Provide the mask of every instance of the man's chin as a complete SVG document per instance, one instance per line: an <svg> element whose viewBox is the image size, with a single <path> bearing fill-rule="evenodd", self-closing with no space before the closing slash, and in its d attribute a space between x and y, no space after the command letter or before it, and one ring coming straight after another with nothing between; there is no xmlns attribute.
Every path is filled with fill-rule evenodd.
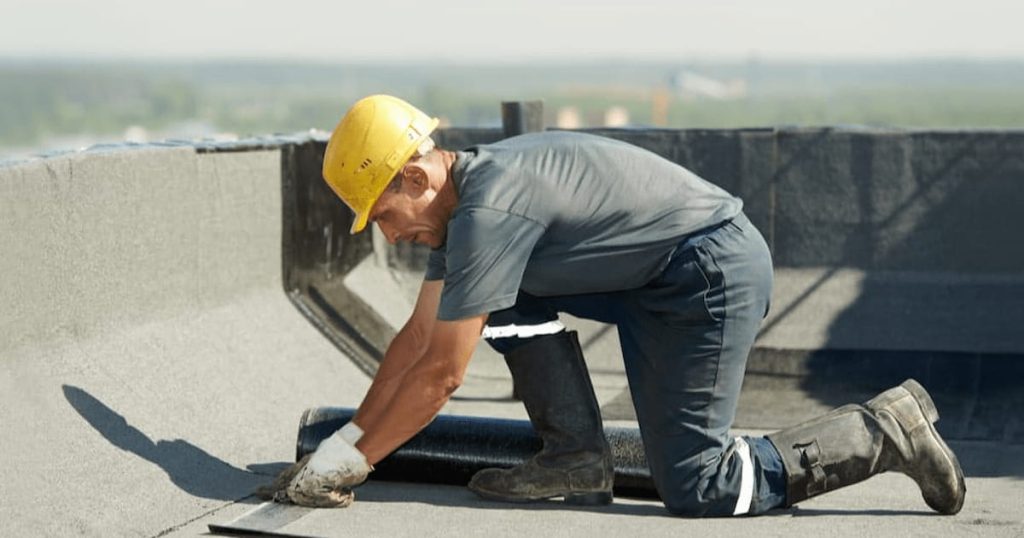
<svg viewBox="0 0 1024 538"><path fill-rule="evenodd" d="M437 249L444 244L444 240L432 234L426 233L418 233L413 237L412 242L430 247L432 249Z"/></svg>

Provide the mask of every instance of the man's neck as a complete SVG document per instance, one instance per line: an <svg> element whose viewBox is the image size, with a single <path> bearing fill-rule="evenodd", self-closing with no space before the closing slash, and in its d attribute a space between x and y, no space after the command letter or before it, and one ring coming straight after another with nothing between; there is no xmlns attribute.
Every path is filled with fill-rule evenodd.
<svg viewBox="0 0 1024 538"><path fill-rule="evenodd" d="M443 184L438 192L438 200L447 220L451 216L458 204L458 194L453 177L453 166L457 156L455 152L444 150L439 150L443 167L446 172Z"/></svg>

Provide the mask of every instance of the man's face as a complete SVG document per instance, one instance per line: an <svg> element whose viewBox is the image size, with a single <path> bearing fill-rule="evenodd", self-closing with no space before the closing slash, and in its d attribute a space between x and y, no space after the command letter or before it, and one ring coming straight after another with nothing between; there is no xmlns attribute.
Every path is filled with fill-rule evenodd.
<svg viewBox="0 0 1024 538"><path fill-rule="evenodd" d="M376 202L368 219L377 225L390 244L394 244L400 241L423 244L435 249L444 243L448 223L431 204L437 193L427 185L422 185L407 177L402 180L399 190L387 189Z"/></svg>

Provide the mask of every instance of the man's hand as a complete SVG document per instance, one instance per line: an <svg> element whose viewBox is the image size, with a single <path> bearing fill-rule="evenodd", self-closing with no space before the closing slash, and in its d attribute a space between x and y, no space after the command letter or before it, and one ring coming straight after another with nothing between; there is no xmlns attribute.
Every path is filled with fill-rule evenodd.
<svg viewBox="0 0 1024 538"><path fill-rule="evenodd" d="M314 453L292 478L284 492L291 501L302 506L321 507L342 507L350 505L352 500L351 488L365 481L372 469L365 457L346 436L346 432L340 430L322 442Z"/></svg>
<svg viewBox="0 0 1024 538"><path fill-rule="evenodd" d="M288 502L311 507L347 507L355 500L351 488L365 480L372 467L367 462L365 457L355 446L364 432L354 422L350 422L322 442L314 454L308 454L280 474L272 484L259 488L256 493L260 498L277 502Z"/></svg>
<svg viewBox="0 0 1024 538"><path fill-rule="evenodd" d="M273 501L279 503L293 503L286 492L292 481L305 467L313 454L307 454L297 462L291 465L277 476L271 484L261 486L255 491L255 495L264 501ZM354 493L348 489L340 489L318 498L316 504L309 506L320 507L343 508L350 505L354 499Z"/></svg>

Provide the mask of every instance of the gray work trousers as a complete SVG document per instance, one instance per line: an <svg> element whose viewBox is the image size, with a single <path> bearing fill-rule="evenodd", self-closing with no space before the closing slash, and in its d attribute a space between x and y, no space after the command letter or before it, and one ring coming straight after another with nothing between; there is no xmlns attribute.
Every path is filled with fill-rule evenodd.
<svg viewBox="0 0 1024 538"><path fill-rule="evenodd" d="M730 436L748 355L769 305L772 286L772 266L769 250L760 233L742 213L730 221L693 233L679 243L662 274L640 288L608 293L540 297L521 292L515 306L490 314L487 327L550 327L560 312L613 324L618 328L624 364L653 480L666 507L674 514L689 516L715 516L757 514L785 503L785 477L779 454L767 439ZM531 339L495 330L502 335L487 340L498 351L504 354Z"/></svg>

